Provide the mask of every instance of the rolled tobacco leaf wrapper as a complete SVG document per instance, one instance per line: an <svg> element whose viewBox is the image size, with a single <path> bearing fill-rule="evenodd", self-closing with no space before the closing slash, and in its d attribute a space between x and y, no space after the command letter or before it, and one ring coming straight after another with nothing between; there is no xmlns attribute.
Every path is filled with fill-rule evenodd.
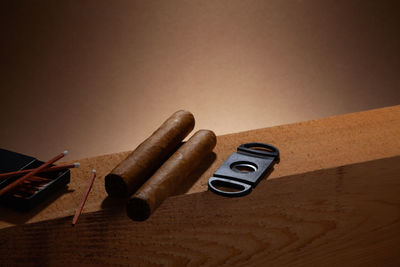
<svg viewBox="0 0 400 267"><path fill-rule="evenodd" d="M137 147L130 155L111 171L105 178L105 187L109 196L122 197L126 197L132 195L146 180L150 178L153 173L175 152L185 137L193 130L195 122L193 115L187 111L181 110L176 112L170 117L148 138Z"/></svg>
<svg viewBox="0 0 400 267"><path fill-rule="evenodd" d="M212 131L206 130L199 130L168 159L154 174L129 200L127 206L127 213L130 218L141 221L147 219L166 198L178 192L185 180L196 168L207 155L211 153L216 144L216 136Z"/></svg>

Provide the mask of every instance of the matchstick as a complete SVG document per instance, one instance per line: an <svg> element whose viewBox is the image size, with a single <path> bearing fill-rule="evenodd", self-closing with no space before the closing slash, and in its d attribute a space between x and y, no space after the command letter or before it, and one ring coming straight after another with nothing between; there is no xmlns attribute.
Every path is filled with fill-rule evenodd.
<svg viewBox="0 0 400 267"><path fill-rule="evenodd" d="M73 227L76 223L83 209L83 207L88 197L88 195L91 189L95 179L96 175L96 171L97 170L93 169L91 174L90 181L85 193L81 202L77 209L73 219L72 222Z"/></svg>
<svg viewBox="0 0 400 267"><path fill-rule="evenodd" d="M80 163L75 163L73 164L59 165L50 167L43 170L39 173L43 173L55 171L66 169L77 168L80 166ZM17 176L26 174L34 170L35 169L28 169L26 170L16 171L12 172L2 173L0 175L0 179L5 179Z"/></svg>
<svg viewBox="0 0 400 267"><path fill-rule="evenodd" d="M47 182L53 180L50 178L43 177L37 176L33 176L23 182L23 183L27 183L30 184L28 183L43 182Z"/></svg>
<svg viewBox="0 0 400 267"><path fill-rule="evenodd" d="M10 190L16 187L24 181L40 172L45 169L49 167L52 164L62 158L69 153L67 152L69 151L64 151L49 161L43 164L37 168L28 173L22 177L13 182L0 190L0 196L1 196Z"/></svg>

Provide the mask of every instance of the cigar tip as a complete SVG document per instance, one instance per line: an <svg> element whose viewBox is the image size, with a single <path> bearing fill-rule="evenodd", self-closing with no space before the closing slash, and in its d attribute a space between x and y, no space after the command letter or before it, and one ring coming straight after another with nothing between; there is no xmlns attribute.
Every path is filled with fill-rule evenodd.
<svg viewBox="0 0 400 267"><path fill-rule="evenodd" d="M186 120L190 126L188 126L192 129L189 132L194 129L195 120L194 116L190 111L184 110L183 109L175 112L172 116L176 116L181 118L183 120L184 120L183 118L186 118Z"/></svg>
<svg viewBox="0 0 400 267"><path fill-rule="evenodd" d="M94 169L91 170L93 171L91 172L96 173L96 170Z"/></svg>
<svg viewBox="0 0 400 267"><path fill-rule="evenodd" d="M151 211L150 207L147 201L143 199L136 197L134 197L129 200L127 205L126 207L127 211L127 215L133 220L138 221L143 221L150 217Z"/></svg>
<svg viewBox="0 0 400 267"><path fill-rule="evenodd" d="M75 162L77 163L74 163L74 167L76 168L80 167L80 163L79 162Z"/></svg>
<svg viewBox="0 0 400 267"><path fill-rule="evenodd" d="M128 189L126 184L121 176L115 174L109 173L105 178L105 188L107 192L110 197L127 197L128 195Z"/></svg>
<svg viewBox="0 0 400 267"><path fill-rule="evenodd" d="M180 113L189 115L193 115L191 112L183 109L182 109L180 110L179 110L175 112L176 114Z"/></svg>
<svg viewBox="0 0 400 267"><path fill-rule="evenodd" d="M66 150L63 152L61 153L65 155L64 156L68 154L68 151Z"/></svg>

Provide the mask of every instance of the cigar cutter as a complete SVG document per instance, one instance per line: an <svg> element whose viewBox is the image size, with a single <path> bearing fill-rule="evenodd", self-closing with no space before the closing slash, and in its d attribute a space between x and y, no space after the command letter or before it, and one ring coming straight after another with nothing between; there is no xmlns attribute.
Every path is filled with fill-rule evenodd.
<svg viewBox="0 0 400 267"><path fill-rule="evenodd" d="M249 194L259 181L271 172L275 163L279 163L279 150L272 145L261 143L248 143L240 145L237 149L237 152L233 153L208 180L208 186L210 191L223 196L232 197L239 197Z"/></svg>

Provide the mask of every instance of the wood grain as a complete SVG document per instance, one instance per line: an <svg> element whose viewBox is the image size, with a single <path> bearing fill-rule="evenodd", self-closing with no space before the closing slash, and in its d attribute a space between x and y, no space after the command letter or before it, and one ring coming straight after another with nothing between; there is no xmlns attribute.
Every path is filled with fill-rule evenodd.
<svg viewBox="0 0 400 267"><path fill-rule="evenodd" d="M248 196L233 199L221 197L209 192L172 197L165 201L147 222L134 222L127 218L124 210L111 208L83 215L79 224L72 228L69 217L0 230L1 242L0 256L2 265L64 265L157 266L197 266L203 264L209 266L335 266L339 265L354 266L399 266L400 238L400 157L389 158L264 181Z"/></svg>
<svg viewBox="0 0 400 267"><path fill-rule="evenodd" d="M279 148L281 160L269 178L275 178L345 165L400 155L400 105L397 106L384 108L336 116L279 126L226 135L218 136L215 151L217 158L210 167L191 188L188 193L202 192L207 190L207 181L212 174L240 144L251 142L261 142L271 144Z"/></svg>
<svg viewBox="0 0 400 267"><path fill-rule="evenodd" d="M217 145L214 150L215 158L206 160L193 176L197 181L186 193L203 192L207 190L207 180L212 174L239 145L246 142L260 142L271 143L280 149L281 155L281 162L276 167L269 178L277 178L285 176L361 162L400 155L400 105L391 107L337 116L291 124L220 136L217 137ZM79 160L81 168L71 170L71 182L68 189L56 195L31 212L22 214L0 206L0 229L10 226L73 215L85 188L91 170L96 168L98 175L83 212L92 212L99 211L109 202L104 187L104 176L110 172L114 167L130 153L130 151Z"/></svg>

